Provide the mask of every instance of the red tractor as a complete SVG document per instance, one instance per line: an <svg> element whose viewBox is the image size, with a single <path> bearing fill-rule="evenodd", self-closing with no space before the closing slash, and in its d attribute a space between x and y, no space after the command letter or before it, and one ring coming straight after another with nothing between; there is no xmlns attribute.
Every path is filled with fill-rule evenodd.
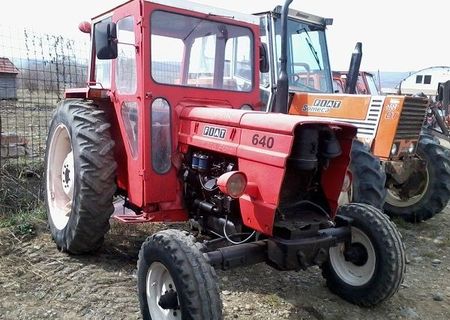
<svg viewBox="0 0 450 320"><path fill-rule="evenodd" d="M114 196L125 197L124 206L135 212L134 216L115 216L123 222L169 222L190 221L192 228L209 239L199 243L190 233L172 229L159 232L148 237L141 247L138 264L138 292L143 319L222 319L222 308L214 267L225 269L262 262L266 262L279 270L301 270L313 265L320 265L331 290L350 302L363 306L373 306L389 298L398 290L404 274L405 256L399 233L386 216L370 205L354 203L339 207L337 201L342 189L348 188L350 177L346 176L351 146L357 130L352 125L325 119L252 111L259 106L259 71L267 71L267 55L260 42L258 18L183 1L138 0L125 3L93 19L92 25L85 23L79 28L91 34L92 50L88 87L67 90L54 115L49 129L46 157L46 199L51 233L59 249L76 255L99 249L108 230ZM280 79L279 97L289 97ZM287 16L288 0L283 9L284 23Z"/></svg>

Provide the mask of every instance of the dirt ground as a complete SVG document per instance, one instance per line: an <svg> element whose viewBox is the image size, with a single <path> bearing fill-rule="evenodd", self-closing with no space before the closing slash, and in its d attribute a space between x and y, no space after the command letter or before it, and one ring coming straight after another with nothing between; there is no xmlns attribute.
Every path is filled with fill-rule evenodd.
<svg viewBox="0 0 450 320"><path fill-rule="evenodd" d="M136 264L139 247L147 235L167 226L163 225L125 226L114 223L103 247L97 254L88 256L71 256L58 252L45 228L34 237L23 239L13 234L7 229L0 229L0 319L140 319L136 290ZM307 271L280 273L263 264L226 272L218 271L224 306L225 319L255 320L260 319L406 319L450 319L450 207L445 212L424 223L414 225L398 222L407 250L408 261L406 278L399 292L391 299L375 308L365 309L349 304L328 291L317 267Z"/></svg>

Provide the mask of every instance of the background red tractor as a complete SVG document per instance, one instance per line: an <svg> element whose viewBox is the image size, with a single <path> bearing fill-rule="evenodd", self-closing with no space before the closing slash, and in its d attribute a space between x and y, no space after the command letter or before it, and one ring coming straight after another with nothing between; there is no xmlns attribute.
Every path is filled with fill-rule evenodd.
<svg viewBox="0 0 450 320"><path fill-rule="evenodd" d="M210 239L200 244L190 233L172 229L153 234L142 244L138 264L138 289L143 319L221 319L222 311L214 267L228 268L265 261L279 270L299 270L314 265L320 265L331 290L350 302L364 306L373 306L389 298L398 290L404 274L405 257L400 236L394 225L378 210L366 204L349 204L338 208L338 199L346 176L351 146L356 130L352 125L333 121L248 110L259 105L259 70L268 66L265 51L260 49L259 20L255 17L185 2L141 1L128 2L93 19L92 28L85 24L83 29L92 33L92 55L89 80L87 88L68 90L53 117L48 137L46 160L46 196L51 233L59 249L75 254L90 252L101 246L113 209L113 196L125 197L125 206L136 212L134 216L117 216L123 222L190 221L193 228ZM281 78L278 95L287 99L288 93ZM285 22L290 0L282 10Z"/></svg>

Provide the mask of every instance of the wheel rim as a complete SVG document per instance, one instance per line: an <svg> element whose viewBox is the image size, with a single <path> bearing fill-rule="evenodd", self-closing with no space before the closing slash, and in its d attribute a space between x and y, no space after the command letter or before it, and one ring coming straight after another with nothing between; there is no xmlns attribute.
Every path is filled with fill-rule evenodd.
<svg viewBox="0 0 450 320"><path fill-rule="evenodd" d="M421 188L417 194L407 199L402 199L399 194L400 190L393 187L388 187L385 201L389 204L395 207L402 207L402 208L411 206L421 201L425 194L428 189L429 181L429 175L427 167L424 172L416 173L414 174L421 174L425 177L425 182L423 188Z"/></svg>
<svg viewBox="0 0 450 320"><path fill-rule="evenodd" d="M159 304L161 297L171 291L177 292L174 282L167 268L161 262L153 262L148 269L146 280L146 291L147 303L151 319L159 320L171 319L169 320L181 319L181 312L178 307L170 309L163 309ZM178 299L177 304L179 305Z"/></svg>
<svg viewBox="0 0 450 320"><path fill-rule="evenodd" d="M59 124L55 130L51 138L48 153L47 165L46 169L47 175L46 191L50 217L55 227L59 230L65 229L70 217L72 204L74 184L74 166L73 153L71 145L71 140L69 132L65 125Z"/></svg>
<svg viewBox="0 0 450 320"><path fill-rule="evenodd" d="M376 259L375 250L370 240L365 233L364 233L359 229L355 227L351 227L351 238L352 236L351 244L364 248L366 255L363 263L354 263L346 259L345 254L345 244L341 243L329 249L330 262L335 272L340 279L351 286L360 286L364 285L370 281L375 273Z"/></svg>

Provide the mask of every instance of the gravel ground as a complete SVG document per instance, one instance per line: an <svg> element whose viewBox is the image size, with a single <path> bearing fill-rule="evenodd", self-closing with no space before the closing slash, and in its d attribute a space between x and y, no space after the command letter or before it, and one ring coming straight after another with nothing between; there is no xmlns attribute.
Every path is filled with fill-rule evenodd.
<svg viewBox="0 0 450 320"><path fill-rule="evenodd" d="M97 254L88 256L71 256L58 252L45 228L32 238L19 238L6 229L0 229L0 319L140 319L136 291L136 267L137 255L140 245L148 234L167 227L163 225L124 226L114 223L103 247ZM218 271L224 306L225 319L255 320L260 319L413 319L450 319L450 208L427 222L416 225L407 224L399 221L398 226L406 243L408 261L406 278L399 292L392 298L376 308L364 309L350 304L329 292L318 268L300 272L278 272L263 264L224 272Z"/></svg>

